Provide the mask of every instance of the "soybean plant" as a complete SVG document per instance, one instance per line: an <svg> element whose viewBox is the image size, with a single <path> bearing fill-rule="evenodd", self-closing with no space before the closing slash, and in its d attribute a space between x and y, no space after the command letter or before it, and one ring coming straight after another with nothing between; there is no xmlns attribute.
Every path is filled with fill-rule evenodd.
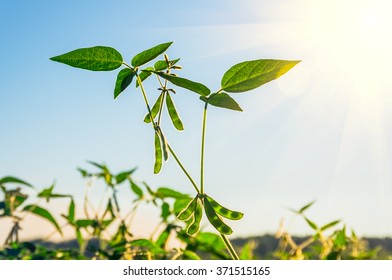
<svg viewBox="0 0 392 280"><path fill-rule="evenodd" d="M130 63L125 62L121 54L115 48L104 46L98 46L79 49L57 56L50 59L74 67L94 71L111 71L122 67L117 76L114 92L115 99L135 81L136 88L139 88L143 97L147 112L144 122L150 124L154 133L155 162L153 169L155 174L160 173L163 163L172 156L193 187L196 193L195 197L181 212L177 218L187 223L187 234L192 235L198 233L203 214L203 210L209 222L220 234L233 259L239 259L237 254L227 237L234 231L222 219L237 220L243 218L243 213L231 210L223 206L205 192L204 175L204 158L207 112L207 109L211 106L237 111L242 111L242 107L228 94L235 93L240 93L252 90L283 75L301 61L291 60L261 59L241 62L231 67L222 77L220 87L213 92L205 85L179 76L175 72L182 69L177 63L180 59L170 60L166 52L173 42L167 42L143 51L135 55ZM173 149L165 135L161 125L163 112L165 106L173 126L179 131L183 130L184 126L175 106L173 95L176 91L172 85L192 92L199 96L199 100L205 104L202 114L202 124L200 158L200 182L197 184ZM160 94L152 107L143 83L152 76L156 77ZM155 60L154 64L149 66L147 64ZM162 59L154 60L162 55Z"/></svg>

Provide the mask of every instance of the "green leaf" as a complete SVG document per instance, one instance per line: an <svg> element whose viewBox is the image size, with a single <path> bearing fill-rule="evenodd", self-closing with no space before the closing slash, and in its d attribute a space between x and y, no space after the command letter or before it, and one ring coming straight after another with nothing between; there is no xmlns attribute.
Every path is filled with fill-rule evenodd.
<svg viewBox="0 0 392 280"><path fill-rule="evenodd" d="M338 231L336 237L334 241L334 245L338 247L342 247L347 245L346 235L345 230L347 228L343 227L343 229Z"/></svg>
<svg viewBox="0 0 392 280"><path fill-rule="evenodd" d="M124 171L119 173L115 176L116 183L119 184L120 184L126 180L131 178L131 175L135 172L137 168L134 168L128 171Z"/></svg>
<svg viewBox="0 0 392 280"><path fill-rule="evenodd" d="M62 233L61 229L58 224L54 218L50 213L50 212L45 209L40 207L36 205L28 205L23 208L23 211L27 211L32 213L36 215L41 217L41 218L45 219L54 225L58 232L62 234Z"/></svg>
<svg viewBox="0 0 392 280"><path fill-rule="evenodd" d="M6 191L4 187L1 187L5 195L5 200L2 202L0 202L3 212L0 216L0 217L7 216L11 216L13 215L13 211L17 210L17 208L25 202L28 197L28 195L26 195L17 190L12 190Z"/></svg>
<svg viewBox="0 0 392 280"><path fill-rule="evenodd" d="M114 187L113 182L112 183L113 176L110 172L107 166L103 164L99 164L95 162L91 161L87 161L87 162L101 170L102 170L102 172L94 175L100 177L100 178L104 178L105 182L111 187Z"/></svg>
<svg viewBox="0 0 392 280"><path fill-rule="evenodd" d="M118 74L115 86L114 93L114 99L116 99L119 95L122 92L131 84L133 79L135 75L135 72L132 70L128 68L123 68Z"/></svg>
<svg viewBox="0 0 392 280"><path fill-rule="evenodd" d="M73 223L75 219L75 204L73 199L71 199L68 212L68 221L71 223Z"/></svg>
<svg viewBox="0 0 392 280"><path fill-rule="evenodd" d="M354 240L357 240L358 238L354 230L352 228L351 231L351 235Z"/></svg>
<svg viewBox="0 0 392 280"><path fill-rule="evenodd" d="M186 230L187 234L192 235L196 234L199 231L201 219L202 219L202 208L200 204L200 203L197 202L196 208L193 215L193 219L192 223L190 223Z"/></svg>
<svg viewBox="0 0 392 280"><path fill-rule="evenodd" d="M312 206L315 202L316 201L313 201L308 204L302 207L298 212L300 214L301 214L306 210Z"/></svg>
<svg viewBox="0 0 392 280"><path fill-rule="evenodd" d="M186 198L189 196L186 194L184 194L166 187L161 187L157 189L156 194L156 195L161 197L164 198L173 198L177 199Z"/></svg>
<svg viewBox="0 0 392 280"><path fill-rule="evenodd" d="M305 219L308 224L312 229L317 230L318 228L316 224L307 218L305 218Z"/></svg>
<svg viewBox="0 0 392 280"><path fill-rule="evenodd" d="M134 240L129 243L130 245L135 246L148 248L153 254L164 254L166 253L165 250L164 250L160 248L155 244L149 240L147 239L136 239L138 240Z"/></svg>
<svg viewBox="0 0 392 280"><path fill-rule="evenodd" d="M161 218L165 221L166 221L170 214L170 207L168 203L166 202L164 202L161 207Z"/></svg>
<svg viewBox="0 0 392 280"><path fill-rule="evenodd" d="M18 192L17 194L13 195L14 200L13 205L14 210L24 203L28 197L28 196L22 193Z"/></svg>
<svg viewBox="0 0 392 280"><path fill-rule="evenodd" d="M130 185L131 189L139 198L143 197L143 192L141 188L132 181L130 181Z"/></svg>
<svg viewBox="0 0 392 280"><path fill-rule="evenodd" d="M161 232L161 233L155 242L156 245L162 248L165 248L166 245L170 235L171 230L171 226L169 225L165 230Z"/></svg>
<svg viewBox="0 0 392 280"><path fill-rule="evenodd" d="M76 234L78 243L80 248L82 248L84 243L84 241L80 228L76 228Z"/></svg>
<svg viewBox="0 0 392 280"><path fill-rule="evenodd" d="M239 111L243 111L242 109L237 102L226 93L222 92L223 93L216 93L212 94L207 98L203 96L200 97L201 100L213 106L218 107L234 110Z"/></svg>
<svg viewBox="0 0 392 280"><path fill-rule="evenodd" d="M0 185L2 185L8 183L12 183L21 184L32 188L34 187L30 184L18 178L9 176L7 176L0 179Z"/></svg>
<svg viewBox="0 0 392 280"><path fill-rule="evenodd" d="M101 221L101 229L104 230L116 219L112 218L114 219L105 220Z"/></svg>
<svg viewBox="0 0 392 280"><path fill-rule="evenodd" d="M278 78L287 72L299 62L298 60L294 61L283 60L263 59L259 59L261 60L247 61L243 62L235 65L228 70L223 76L221 81L221 85L222 89L228 92L243 92L251 90L256 88L268 82Z"/></svg>
<svg viewBox="0 0 392 280"><path fill-rule="evenodd" d="M85 170L81 168L77 168L78 172L79 171L83 178L89 177L92 176L90 173Z"/></svg>
<svg viewBox="0 0 392 280"><path fill-rule="evenodd" d="M232 234L232 229L222 221L223 220L219 217L210 203L208 199L205 199L204 202L204 207L206 215L212 226L214 226L221 234L228 235Z"/></svg>
<svg viewBox="0 0 392 280"><path fill-rule="evenodd" d="M143 184L146 188L149 194L153 197L157 196L155 194L155 193L151 188L146 182L142 182Z"/></svg>
<svg viewBox="0 0 392 280"><path fill-rule="evenodd" d="M148 78L151 74L150 70L151 71L154 71L154 68L152 67L148 67L145 69L139 74L138 75L140 79L142 82ZM136 88L139 87L139 82L140 81L136 80Z"/></svg>
<svg viewBox="0 0 392 280"><path fill-rule="evenodd" d="M197 82L194 82L190 80L183 78L178 77L171 75L166 74L161 72L154 71L152 72L174 84L180 87L187 89L196 93L203 96L208 96L211 92L209 88L202 84Z"/></svg>
<svg viewBox="0 0 392 280"><path fill-rule="evenodd" d="M55 185L53 184L52 183L51 187L47 188L48 189L43 189L37 196L41 198L45 198L48 203L50 199L51 198L59 198L70 197L70 195L56 194L53 193L53 190Z"/></svg>
<svg viewBox="0 0 392 280"><path fill-rule="evenodd" d="M110 214L110 217L113 219L115 216L113 209L112 199L108 199L107 207L106 208L103 214L102 215L101 220L102 220L107 216L105 215Z"/></svg>
<svg viewBox="0 0 392 280"><path fill-rule="evenodd" d="M164 93L161 93L153 106L151 110L151 115L152 116L150 118L150 114L148 112L144 119L145 124L146 123L150 123L151 122L151 118L152 117L152 119L156 119L155 118L159 112L163 99Z"/></svg>
<svg viewBox="0 0 392 280"><path fill-rule="evenodd" d="M253 250L255 249L256 245L254 241L253 240L249 240L243 247L240 254L240 260L251 260L255 257L254 256Z"/></svg>
<svg viewBox="0 0 392 280"><path fill-rule="evenodd" d="M87 161L88 163L102 170L103 171L107 171L107 167L104 165L102 165L92 161Z"/></svg>
<svg viewBox="0 0 392 280"><path fill-rule="evenodd" d="M155 71L159 71L166 70L168 67L168 63L164 60L161 60L157 61L154 65L154 67ZM179 57L178 59L172 60L169 61L169 65L172 66L176 64L180 59Z"/></svg>
<svg viewBox="0 0 392 280"><path fill-rule="evenodd" d="M158 174L160 171L162 167L162 151L161 142L159 138L160 138L158 134L159 133L155 133L155 142L154 140L155 148L155 159L154 170L154 174Z"/></svg>
<svg viewBox="0 0 392 280"><path fill-rule="evenodd" d="M201 259L195 252L188 250L184 250L183 253L184 257L186 257L186 259L193 260L201 260Z"/></svg>
<svg viewBox="0 0 392 280"><path fill-rule="evenodd" d="M142 65L152 60L161 54L166 51L173 42L167 42L169 43L164 43L156 46L152 48L146 50L134 56L131 62L132 66L137 67Z"/></svg>
<svg viewBox="0 0 392 280"><path fill-rule="evenodd" d="M180 131L181 131L184 129L183 124L178 114L175 106L169 93L166 96L166 103L169 115L175 128Z"/></svg>
<svg viewBox="0 0 392 280"><path fill-rule="evenodd" d="M179 220L184 221L188 220L192 215L195 210L198 203L197 202L198 198L196 196L179 214L177 217Z"/></svg>
<svg viewBox="0 0 392 280"><path fill-rule="evenodd" d="M196 237L197 241L201 244L210 246L216 250L217 251L219 251L226 248L226 247L220 236L214 233L206 232L200 232Z"/></svg>
<svg viewBox="0 0 392 280"><path fill-rule="evenodd" d="M114 70L120 67L123 63L123 59L120 53L116 50L114 48L102 46L94 46L96 47L83 48L79 49L57 56L50 58L53 61L63 63L73 67L80 68L93 71L109 71Z"/></svg>
<svg viewBox="0 0 392 280"><path fill-rule="evenodd" d="M323 231L336 225L341 222L340 220L336 220L334 221L329 223L323 226L322 226L320 230Z"/></svg>
<svg viewBox="0 0 392 280"><path fill-rule="evenodd" d="M234 220L238 220L242 218L243 217L243 213L237 211L233 211L221 205L209 196L206 196L206 198L211 205L213 207L217 214L228 219Z"/></svg>
<svg viewBox="0 0 392 280"><path fill-rule="evenodd" d="M75 225L79 228L85 228L89 226L93 226L98 223L94 220L88 219L80 219L82 220L77 220L75 223Z"/></svg>

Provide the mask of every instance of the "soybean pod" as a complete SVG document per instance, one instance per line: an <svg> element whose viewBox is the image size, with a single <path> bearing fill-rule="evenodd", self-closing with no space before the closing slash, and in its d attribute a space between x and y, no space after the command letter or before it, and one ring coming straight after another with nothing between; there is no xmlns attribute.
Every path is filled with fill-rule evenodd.
<svg viewBox="0 0 392 280"><path fill-rule="evenodd" d="M161 142L163 153L163 157L165 161L167 161L169 157L169 154L167 141L160 127L158 125L157 127L157 131L161 140Z"/></svg>
<svg viewBox="0 0 392 280"><path fill-rule="evenodd" d="M204 199L204 207L206 215L211 224L218 230L221 234L228 235L232 234L232 229L222 221L220 217L219 217L210 203L207 199Z"/></svg>
<svg viewBox="0 0 392 280"><path fill-rule="evenodd" d="M158 174L160 172L162 165L162 154L161 141L160 141L158 133L156 131L155 136L155 142L154 140L155 148L155 159L154 170L154 174Z"/></svg>
<svg viewBox="0 0 392 280"><path fill-rule="evenodd" d="M231 210L221 205L213 199L207 195L206 196L207 200L208 200L216 212L216 213L225 218L232 220L239 220L243 217L243 213L236 211Z"/></svg>
<svg viewBox="0 0 392 280"><path fill-rule="evenodd" d="M152 118L154 120L157 115L158 114L161 107L162 101L163 101L163 97L164 93L162 92L153 106L151 110L151 118L149 113L148 112L144 119L145 124L146 123L150 123Z"/></svg>
<svg viewBox="0 0 392 280"><path fill-rule="evenodd" d="M196 207L196 208L193 215L193 220L186 230L187 234L192 235L196 234L199 231L201 219L202 219L202 209L201 205L197 200Z"/></svg>
<svg viewBox="0 0 392 280"><path fill-rule="evenodd" d="M181 119L180 119L173 101L169 93L166 96L166 103L169 115L175 128L178 130L184 130L184 127L182 122Z"/></svg>
<svg viewBox="0 0 392 280"><path fill-rule="evenodd" d="M197 204L197 197L195 197L179 214L177 218L182 221L185 221L189 219L194 211L195 211Z"/></svg>

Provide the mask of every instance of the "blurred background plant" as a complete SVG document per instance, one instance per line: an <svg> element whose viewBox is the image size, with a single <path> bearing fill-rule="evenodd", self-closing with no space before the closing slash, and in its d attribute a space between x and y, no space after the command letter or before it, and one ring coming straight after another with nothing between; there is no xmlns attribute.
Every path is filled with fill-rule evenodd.
<svg viewBox="0 0 392 280"><path fill-rule="evenodd" d="M77 169L86 181L86 188L82 207L83 217L79 217L73 195L55 193L53 184L49 187L38 191L29 183L15 177L2 177L0 183L3 197L0 203L0 219L11 219L12 225L0 251L0 259L60 259L95 259L114 260L125 259L166 260L231 259L219 234L204 231L202 226L200 231L193 236L186 233L189 221L180 221L177 217L186 205L190 203L193 197L167 187L152 188L146 182L134 179L135 168L117 173L112 173L107 165L89 161L91 169ZM233 240L234 245L238 251L240 259L248 260L261 258L290 260L301 259L364 259L390 258L389 255L379 255L380 247L369 249L366 241L356 236L353 230L348 231L339 219L319 227L304 213L315 203L311 202L298 210L290 210L302 218L314 232L313 236L300 238L291 236L282 225L275 237L261 239L251 238ZM54 227L54 231L43 240L26 242L19 239L19 233L22 229L21 224L32 215L36 215L45 220ZM133 222L136 215L144 215L139 209L142 204L151 205L159 210L160 216L158 223L145 238L135 238L132 232L134 227ZM44 207L53 199L69 199L68 209L58 218ZM127 184L132 193L129 210L120 209L117 197L119 187ZM57 244L49 241L54 233L62 234L65 227L71 227L74 233L74 239ZM99 182L103 183L104 191L98 202L91 199L90 190L97 186ZM269 253L261 256L258 252L260 246L269 246ZM34 190L35 194L31 196L27 190ZM64 224L58 223L59 219L63 220Z"/></svg>
<svg viewBox="0 0 392 280"><path fill-rule="evenodd" d="M137 168L113 174L106 165L93 162L89 162L97 171L92 171L78 168L81 175L87 181L86 188L92 188L95 182L100 181L104 182L105 191L100 201L91 201L88 189L85 193L83 207L84 218L77 217L75 201L71 195L58 194L54 192L54 185L36 193L35 197L28 195L24 188L30 188L35 189L31 184L14 177L5 177L0 180L4 200L0 202L0 218L12 220L13 225L0 253L0 259L108 259L112 260L121 259L198 259L202 258L230 259L225 246L219 235L202 231L190 237L186 232L187 223L177 219L178 214L193 198L187 195L166 187L152 188L144 181L136 181L132 176ZM54 233L62 233L64 227L72 227L77 244L71 244L70 248L52 248L44 243L54 234L50 234L41 244L34 244L30 242L23 242L19 240L20 225L27 218L29 214L35 214L51 223L55 228ZM160 209L160 221L149 237L145 238L134 238L132 233L133 221L139 207L142 203L151 205ZM68 211L60 216L66 222L61 227L52 214L41 205L58 198L69 199ZM128 184L135 197L130 198L131 206L128 212L121 211L117 198L118 186ZM34 198L38 200L34 203L29 202Z"/></svg>
<svg viewBox="0 0 392 280"><path fill-rule="evenodd" d="M295 241L290 234L286 232L282 222L279 230L276 235L276 238L279 238L279 245L274 254L277 258L287 260L322 259L330 260L353 259L376 259L378 252L381 248L377 247L371 250L368 249L366 241L357 237L353 229L349 235L347 232L346 225L341 225L341 220L335 220L321 226L318 225L305 215L305 211L311 207L315 202L312 202L296 210L291 209L295 214L303 218L306 223L314 232L310 237Z"/></svg>

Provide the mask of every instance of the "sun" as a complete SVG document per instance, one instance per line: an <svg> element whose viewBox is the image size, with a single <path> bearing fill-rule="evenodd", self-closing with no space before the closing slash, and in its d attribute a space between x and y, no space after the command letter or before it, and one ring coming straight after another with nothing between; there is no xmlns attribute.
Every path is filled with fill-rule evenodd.
<svg viewBox="0 0 392 280"><path fill-rule="evenodd" d="M390 67L384 63L391 58L390 51L392 44L392 38L391 34L392 24L392 18L389 13L392 9L392 2L383 0L331 0L327 1L321 0L314 0L312 1L306 1L305 10L305 14L302 28L304 37L312 52L329 57L328 61L341 65L348 65L344 70L348 73L355 73L355 79L358 80L370 69L375 70L380 73L387 71L386 67Z"/></svg>

